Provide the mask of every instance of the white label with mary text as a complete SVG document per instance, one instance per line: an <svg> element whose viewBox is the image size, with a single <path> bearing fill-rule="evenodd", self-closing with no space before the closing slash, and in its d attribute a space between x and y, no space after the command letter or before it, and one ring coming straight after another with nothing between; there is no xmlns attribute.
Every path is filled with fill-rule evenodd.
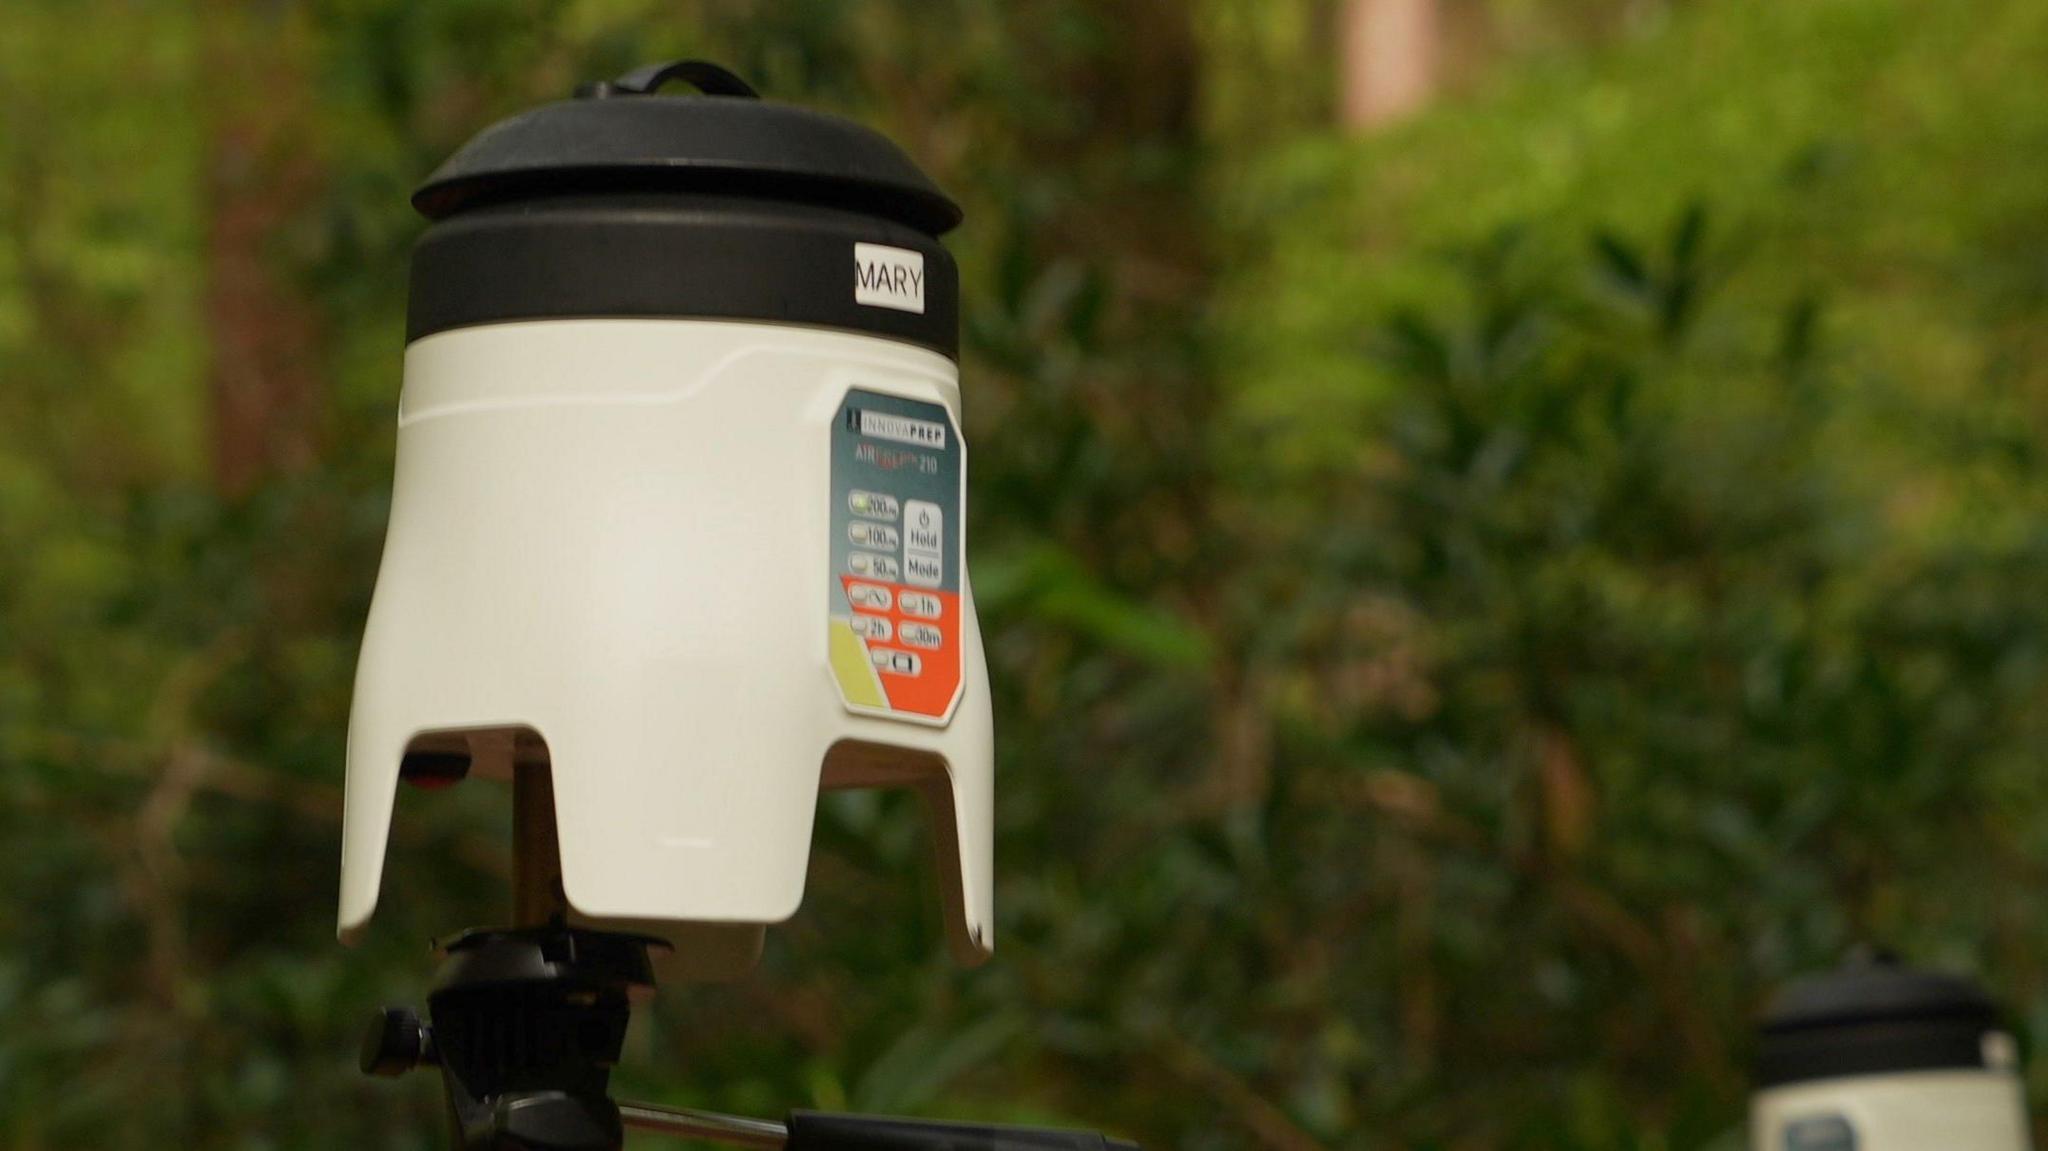
<svg viewBox="0 0 2048 1151"><path fill-rule="evenodd" d="M856 243L855 248L856 280L855 296L857 304L923 314L926 310L925 283L925 258L922 253L883 245Z"/></svg>

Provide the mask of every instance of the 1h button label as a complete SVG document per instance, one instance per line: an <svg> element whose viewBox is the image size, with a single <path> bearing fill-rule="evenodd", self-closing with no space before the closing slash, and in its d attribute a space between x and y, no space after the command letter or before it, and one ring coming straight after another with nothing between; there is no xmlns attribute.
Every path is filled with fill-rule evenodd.
<svg viewBox="0 0 2048 1151"><path fill-rule="evenodd" d="M927 587L939 587L944 577L944 512L937 504L924 501L910 501L905 505L903 521L905 578L910 584Z"/></svg>

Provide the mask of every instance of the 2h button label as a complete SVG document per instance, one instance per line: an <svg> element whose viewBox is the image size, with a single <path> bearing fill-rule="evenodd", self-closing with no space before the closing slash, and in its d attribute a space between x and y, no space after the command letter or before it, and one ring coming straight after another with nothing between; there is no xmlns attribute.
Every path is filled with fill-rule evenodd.
<svg viewBox="0 0 2048 1151"><path fill-rule="evenodd" d="M939 587L944 580L944 512L936 503L912 500L905 505L903 519L905 579L911 584L927 587Z"/></svg>

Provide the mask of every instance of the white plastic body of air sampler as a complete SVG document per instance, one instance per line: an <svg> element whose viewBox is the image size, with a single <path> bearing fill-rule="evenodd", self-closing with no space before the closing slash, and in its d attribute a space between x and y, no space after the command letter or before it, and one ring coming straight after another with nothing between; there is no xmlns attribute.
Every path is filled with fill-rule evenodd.
<svg viewBox="0 0 2048 1151"><path fill-rule="evenodd" d="M958 373L942 356L875 338L736 323L591 319L498 325L435 334L408 349L390 530L362 652L350 728L341 930L359 930L375 909L401 763L408 749L460 734L484 775L509 771L512 733L537 733L551 763L563 887L572 909L593 920L678 924L768 924L788 918L800 904L820 787L906 784L932 798L958 948L972 956L991 947L992 731L984 656L963 562ZM926 442L857 434L850 416Z"/></svg>

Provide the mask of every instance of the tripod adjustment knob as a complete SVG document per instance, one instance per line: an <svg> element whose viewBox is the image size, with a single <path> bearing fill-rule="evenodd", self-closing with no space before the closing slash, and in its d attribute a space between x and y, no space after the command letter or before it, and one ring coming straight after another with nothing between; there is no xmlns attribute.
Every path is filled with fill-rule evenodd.
<svg viewBox="0 0 2048 1151"><path fill-rule="evenodd" d="M360 1051L359 1066L365 1074L382 1077L398 1077L424 1064L431 1065L438 1063L430 1029L410 1007L387 1007L376 1013L369 1022Z"/></svg>

